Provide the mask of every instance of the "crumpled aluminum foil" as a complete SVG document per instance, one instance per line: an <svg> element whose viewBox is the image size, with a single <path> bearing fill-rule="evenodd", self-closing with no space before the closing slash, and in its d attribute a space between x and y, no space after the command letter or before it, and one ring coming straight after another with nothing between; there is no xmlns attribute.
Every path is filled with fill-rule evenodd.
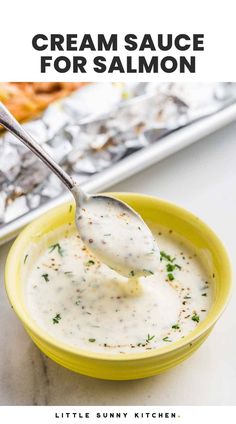
<svg viewBox="0 0 236 424"><path fill-rule="evenodd" d="M25 129L40 143L63 168L80 182L84 181L92 175L100 172L133 152L156 142L165 135L175 130L203 117L214 113L236 100L236 84L230 83L135 83L131 84L115 83L90 84L60 102L54 103L47 108L40 118L24 124ZM60 181L19 141L11 133L4 132L0 138L0 226L8 223L31 210L60 195L64 189Z"/></svg>

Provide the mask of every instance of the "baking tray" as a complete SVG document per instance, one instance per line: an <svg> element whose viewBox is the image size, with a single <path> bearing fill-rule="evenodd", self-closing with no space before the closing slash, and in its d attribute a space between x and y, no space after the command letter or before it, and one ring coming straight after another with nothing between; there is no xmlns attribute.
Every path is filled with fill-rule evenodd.
<svg viewBox="0 0 236 424"><path fill-rule="evenodd" d="M155 143L136 152L131 154L105 170L91 177L85 182L81 184L84 190L93 193L105 190L117 183L160 161L165 158L204 137L214 132L236 120L236 104L234 103L211 115L200 119L200 120L178 129L163 137ZM38 217L43 213L54 207L72 199L72 195L68 192L61 195L55 199L49 201L45 204L6 224L0 230L0 245L12 239L19 233L22 228L34 219Z"/></svg>

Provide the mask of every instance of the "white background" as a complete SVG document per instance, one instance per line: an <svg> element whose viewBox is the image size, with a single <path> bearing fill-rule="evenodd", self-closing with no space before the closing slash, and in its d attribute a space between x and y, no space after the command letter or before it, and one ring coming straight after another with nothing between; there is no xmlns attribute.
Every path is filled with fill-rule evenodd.
<svg viewBox="0 0 236 424"><path fill-rule="evenodd" d="M203 420L208 423L214 418L214 423L220 423L223 421L229 423L235 413L235 409L231 410L225 407L217 408L217 413L213 408L207 407L199 407L195 409L193 414L193 409L189 407L138 407L134 408L130 407L92 407L88 408L84 407L81 408L75 407L50 407L52 408L44 407L37 408L37 416L34 407L16 407L11 409L2 407L1 414L4 424L11 424L16 421L19 422L24 421L24 424L32 424L32 416L34 416L34 424L40 424L50 422L50 424L60 424L65 423L70 424L74 423L86 424L108 423L111 424L132 424L136 423L147 424L166 422L172 424L177 423L190 424L198 424ZM126 417L116 418L103 417L103 414L109 414L112 413L124 413ZM135 411L140 415L144 413L144 418L134 418ZM170 418L172 412L176 414L176 418ZM55 417L56 414L60 416L60 414L64 414L64 417L60 418ZM149 417L152 413L156 414L156 418ZM158 418L158 413L163 414L162 418ZM89 418L85 418L85 414L89 414ZM100 418L97 418L97 413L100 413ZM145 414L151 414L147 418ZM77 414L74 419L73 413ZM66 417L65 414L70 414Z"/></svg>
<svg viewBox="0 0 236 424"><path fill-rule="evenodd" d="M236 81L236 58L235 51L236 31L234 7L235 2L231 0L218 1L202 0L195 1L183 0L121 0L117 1L105 0L96 1L92 0L81 1L77 0L20 0L7 0L1 4L0 46L1 62L0 81L80 81L136 80L143 81L158 79L164 81L180 80L215 81ZM33 36L38 33L60 33L91 34L102 33L106 34L117 33L122 37L125 33L135 33L140 36L145 33L150 33L154 36L159 33L169 33L173 34L184 33L205 33L205 51L197 52L197 74L167 74L163 73L154 75L148 74L139 75L133 74L98 74L91 71L86 74L58 73L51 71L41 75L39 63L41 53L34 50L31 43ZM94 56L94 51L87 56Z"/></svg>

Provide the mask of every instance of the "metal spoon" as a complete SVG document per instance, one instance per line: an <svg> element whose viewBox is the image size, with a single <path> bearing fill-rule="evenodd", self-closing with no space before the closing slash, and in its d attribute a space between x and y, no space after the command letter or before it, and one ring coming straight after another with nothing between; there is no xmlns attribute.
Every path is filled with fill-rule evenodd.
<svg viewBox="0 0 236 424"><path fill-rule="evenodd" d="M0 123L21 141L50 168L53 173L57 175L74 196L76 203L76 225L82 239L86 246L103 262L113 269L127 277L133 277L152 274L158 269L159 263L159 251L151 231L139 215L130 207L125 203L112 197L105 195L86 194L76 183L52 158L31 136L17 121L3 104L0 101Z"/></svg>

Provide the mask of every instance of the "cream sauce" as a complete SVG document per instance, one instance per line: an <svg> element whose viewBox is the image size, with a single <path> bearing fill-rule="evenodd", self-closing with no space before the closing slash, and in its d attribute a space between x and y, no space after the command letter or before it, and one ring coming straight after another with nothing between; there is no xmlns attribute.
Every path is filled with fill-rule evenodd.
<svg viewBox="0 0 236 424"><path fill-rule="evenodd" d="M196 327L206 316L211 304L212 294L212 283L195 251L184 241L171 232L164 229L154 227L153 232L161 249L161 259L158 273L146 277L126 279L99 261L85 246L76 231L62 235L57 235L56 243L46 248L42 246L42 251L38 258L33 259L31 269L27 271L27 277L25 294L28 309L30 314L37 324L52 336L71 346L93 351L114 354L132 353L146 351L165 346L184 337Z"/></svg>
<svg viewBox="0 0 236 424"><path fill-rule="evenodd" d="M76 224L80 235L83 241L91 252L102 262L122 275L127 277L142 276L150 275L157 271L160 263L160 252L152 233L146 224L138 214L125 204L112 198L100 195L86 198L75 186L74 195L77 201L76 216ZM82 201L81 205L81 196L83 196Z"/></svg>

